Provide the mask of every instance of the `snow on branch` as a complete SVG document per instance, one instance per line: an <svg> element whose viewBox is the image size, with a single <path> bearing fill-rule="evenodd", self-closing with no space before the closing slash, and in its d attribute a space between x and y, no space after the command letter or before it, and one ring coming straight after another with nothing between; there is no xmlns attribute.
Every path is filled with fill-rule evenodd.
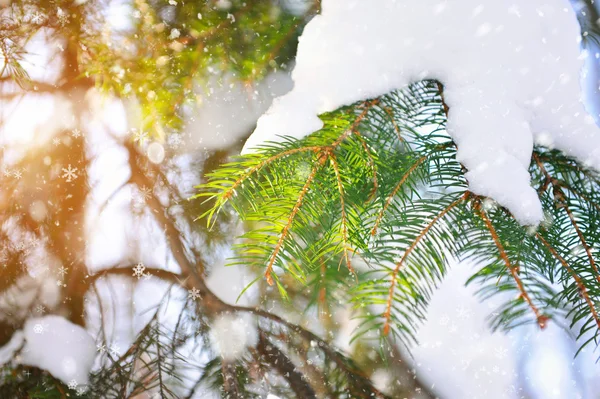
<svg viewBox="0 0 600 399"><path fill-rule="evenodd" d="M300 39L296 66L293 72L294 90L275 100L268 112L260 118L255 131L246 144L243 152L248 153L267 141L276 141L279 136L303 137L322 128L323 124L318 115L357 101L376 97L424 79L435 79L443 83L445 103L449 106L447 129L458 147L458 160L466 167L470 190L476 194L491 197L510 210L522 225L538 225L544 217L539 198L530 183L529 167L534 143L561 150L592 167L600 169L600 134L581 102L580 75L583 65L580 49L580 30L576 16L567 0L530 0L516 4L511 0L501 0L483 3L479 0L464 0L451 2L399 0L360 1L356 0L323 0L322 12L307 25Z"/></svg>

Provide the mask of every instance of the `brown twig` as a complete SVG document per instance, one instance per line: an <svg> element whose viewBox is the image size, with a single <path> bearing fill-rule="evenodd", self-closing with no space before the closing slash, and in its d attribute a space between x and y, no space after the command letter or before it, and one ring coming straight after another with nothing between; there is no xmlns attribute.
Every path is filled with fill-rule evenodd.
<svg viewBox="0 0 600 399"><path fill-rule="evenodd" d="M290 387L295 394L297 398L316 399L317 397L313 389L302 374L296 370L296 366L276 345L269 341L264 332L260 331L257 349L263 359L269 363L288 383Z"/></svg>
<svg viewBox="0 0 600 399"><path fill-rule="evenodd" d="M600 272L597 266L590 248L568 204L567 198L561 188L562 185L560 181L554 178L547 170L538 156L534 153L533 157L542 172L546 177L544 186L547 187L548 184L552 184L554 188L554 195L558 206L564 209L587 255L590 264L596 275L596 279L600 282ZM597 207L598 205L591 202L593 204Z"/></svg>
<svg viewBox="0 0 600 399"><path fill-rule="evenodd" d="M580 276L573 270L562 256L538 233L535 235L550 252L562 265L571 275L575 281L578 287L579 291L586 302L598 327L600 328L600 319L598 315L597 311L589 295L587 288L584 283Z"/></svg>
<svg viewBox="0 0 600 399"><path fill-rule="evenodd" d="M534 304L526 290L523 283L518 274L518 268L512 265L512 264L496 231L491 222L479 204L477 204L477 208L481 217L490 233L494 243L498 250L501 258L510 272L512 277L515 281L521 296L532 310L536 317L536 321L541 329L545 328L549 319L548 317L542 314Z"/></svg>
<svg viewBox="0 0 600 399"><path fill-rule="evenodd" d="M288 218L288 220L280 235L277 243L269 259L265 272L265 276L269 285L273 285L274 281L272 276L273 266L276 260L277 256L281 250L284 242L288 235L297 214L300 209L312 183L317 174L318 171L323 165L327 159L327 154L321 154L318 161L315 164L303 187L301 189L295 204Z"/></svg>

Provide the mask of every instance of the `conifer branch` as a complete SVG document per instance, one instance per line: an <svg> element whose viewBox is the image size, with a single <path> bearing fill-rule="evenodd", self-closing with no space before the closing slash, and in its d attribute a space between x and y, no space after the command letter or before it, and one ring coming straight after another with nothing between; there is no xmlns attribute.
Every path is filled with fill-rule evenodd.
<svg viewBox="0 0 600 399"><path fill-rule="evenodd" d="M578 225L574 216L572 212L566 202L565 202L563 207L569 218L571 223L574 228L585 251L589 260L590 265L596 274L596 280L600 283L600 271L599 271L590 249L582 232Z"/></svg>
<svg viewBox="0 0 600 399"><path fill-rule="evenodd" d="M393 300L396 283L396 279L399 272L404 263L420 242L427 234L431 228L447 214L462 202L468 198L469 193L465 192L462 196L450 204L439 213L426 225L412 242L405 252L400 260L396 265L391 276L391 284L389 290L388 298L386 304L386 309L383 315L384 323L383 334L388 335L389 334Z"/></svg>
<svg viewBox="0 0 600 399"><path fill-rule="evenodd" d="M317 397L313 389L302 374L297 371L294 364L276 345L269 341L264 332L260 331L259 334L259 338L257 346L257 350L262 356L273 368L277 370L282 377L287 381L297 398L316 399Z"/></svg>
<svg viewBox="0 0 600 399"><path fill-rule="evenodd" d="M336 177L338 189L340 196L341 217L343 249L344 255L343 257L346 263L348 270L352 273L354 273L349 257L348 252L349 244L348 239L348 235L347 216L344 195L345 197L344 190L339 168L335 155L333 153L329 153L329 160L330 160Z"/></svg>
<svg viewBox="0 0 600 399"><path fill-rule="evenodd" d="M600 329L600 319L598 315L597 311L589 295L588 290L585 284L580 276L570 267L568 263L546 240L543 236L536 232L536 236L549 251L561 264L571 275L575 281L578 287L578 289L588 306L593 317L599 329Z"/></svg>
<svg viewBox="0 0 600 399"><path fill-rule="evenodd" d="M296 148L281 152L266 159L260 162L260 163L253 167L246 173L239 178L221 195L224 200L231 198L236 188L252 175L260 170L264 167L270 164L275 161L286 157L292 155L302 152L307 152L309 151L316 152L320 151L324 148L321 146L312 146L306 147Z"/></svg>
<svg viewBox="0 0 600 399"><path fill-rule="evenodd" d="M376 195L378 187L378 183L377 170L373 156L366 142L358 130L355 130L354 133L359 140L367 156L369 166L373 175L373 188L371 193L370 198L371 199Z"/></svg>
<svg viewBox="0 0 600 399"><path fill-rule="evenodd" d="M277 243L270 257L264 274L269 285L273 285L274 281L272 276L273 266L279 253L283 246L283 244L288 235L297 214L300 209L312 183L318 172L328 158L328 153L323 153L319 157L299 194L295 204L288 218L288 220L281 233Z"/></svg>
<svg viewBox="0 0 600 399"><path fill-rule="evenodd" d="M376 235L379 226L383 218L385 213L395 197L403 186L406 181L410 176L427 158L427 156L423 156L417 160L402 177L400 181L396 185L388 197L384 206L377 216L374 226L371 231L372 236Z"/></svg>
<svg viewBox="0 0 600 399"><path fill-rule="evenodd" d="M501 258L505 264L516 284L520 293L521 298L524 299L535 315L537 323L541 329L545 328L549 319L548 317L542 314L534 304L526 290L523 283L518 274L518 267L513 266L494 227L479 203L476 203L475 206L486 226L498 251Z"/></svg>
<svg viewBox="0 0 600 399"><path fill-rule="evenodd" d="M544 185L552 184L554 188L554 195L557 206L564 209L567 214L572 226L575 230L580 242L586 253L590 264L596 275L596 280L600 282L600 272L592 255L591 250L568 204L567 198L561 188L561 182L556 179L547 171L537 154L534 154L534 159L542 172L546 177ZM588 201L596 207L599 206L592 201Z"/></svg>
<svg viewBox="0 0 600 399"><path fill-rule="evenodd" d="M392 123L393 127L398 139L400 142L404 142L406 140L402 137L400 129L396 121L391 108L386 106L381 107L380 105L380 107L389 117Z"/></svg>

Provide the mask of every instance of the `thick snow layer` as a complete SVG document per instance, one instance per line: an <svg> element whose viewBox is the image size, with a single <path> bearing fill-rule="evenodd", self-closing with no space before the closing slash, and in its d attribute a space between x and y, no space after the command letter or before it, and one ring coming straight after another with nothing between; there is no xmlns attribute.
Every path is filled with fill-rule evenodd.
<svg viewBox="0 0 600 399"><path fill-rule="evenodd" d="M292 74L294 89L286 95L275 100L270 109L259 120L255 131L243 148L246 153L267 141L277 141L279 136L303 137L321 128L323 124L317 115L360 100L375 97L426 78L439 79L445 86L445 99L450 108L447 129L458 145L458 157L468 170L467 176L472 192L493 198L508 208L522 224L538 224L543 218L541 204L530 182L528 171L534 141L557 148L596 168L600 168L600 134L581 102L580 75L583 63L580 51L580 30L575 14L567 0L498 0L494 1L468 0L443 1L437 0L323 0L321 13L307 25L300 39L295 68Z"/></svg>
<svg viewBox="0 0 600 399"><path fill-rule="evenodd" d="M54 315L50 315L38 318L32 318L26 321L23 331L24 333L25 345L21 352L19 363L40 368L46 370L66 384L86 385L88 381L88 375L93 365L96 353L96 348L94 340L84 328L74 324L62 317Z"/></svg>

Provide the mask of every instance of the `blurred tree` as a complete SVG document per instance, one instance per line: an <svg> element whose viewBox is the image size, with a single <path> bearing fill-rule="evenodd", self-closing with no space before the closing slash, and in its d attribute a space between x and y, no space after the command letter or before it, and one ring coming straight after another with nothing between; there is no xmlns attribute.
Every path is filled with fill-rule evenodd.
<svg viewBox="0 0 600 399"><path fill-rule="evenodd" d="M319 2L232 0L189 2L159 0L124 2L105 0L4 1L0 14L0 50L2 54L0 101L8 110L27 106L33 120L40 104L53 104L57 119L69 116L55 126L41 126L35 139L24 147L5 138L14 133L10 112L3 116L2 174L0 178L0 347L12 341L28 318L57 313L92 332L96 313L100 320L96 366L87 387L70 387L47 371L19 363L19 349L0 359L0 398L62 398L76 394L89 398L204 397L209 393L231 398L264 397L268 392L283 397L311 398L434 397L414 375L394 341L375 342L360 338L350 353L343 353L333 344L344 325L331 316L341 309L352 279L322 265L313 276L312 291L293 279L285 282L288 300L275 311L266 305L280 302L276 293L260 282L261 302L248 308L223 301L206 283L216 251L231 245L236 223L229 214L220 215L216 226L210 232L194 219L209 210L212 204L189 200L177 180L176 151L165 154L172 162L155 163L150 148L154 142L163 150L166 138L183 134L186 119L209 90L212 76L231 76L249 89L271 72L285 68L292 61L297 38L305 23L319 10ZM126 188L142 198L130 213L149 215L164 235L169 254L178 268L176 272L156 256L151 265L132 254L101 268L92 268L90 211L102 181L91 176L105 147L115 146L126 154L127 163L120 171L122 184L101 202L99 214ZM167 292L128 348L118 351L106 336L109 326L106 302L116 301L101 293L102 284L120 278L134 286L141 277L168 285ZM131 121L133 132L128 138L113 136L108 145L95 140L95 97L98 90L136 110L140 117ZM211 329L225 315L251 318L258 338L256 345L234 359L224 357L211 343ZM202 174L218 169L237 147L195 155L191 166ZM379 370L386 370L396 382L383 393L369 379ZM178 297L177 322L169 325L162 317L171 304ZM201 364L187 358L191 352L204 357ZM47 65L36 66L39 54Z"/></svg>

